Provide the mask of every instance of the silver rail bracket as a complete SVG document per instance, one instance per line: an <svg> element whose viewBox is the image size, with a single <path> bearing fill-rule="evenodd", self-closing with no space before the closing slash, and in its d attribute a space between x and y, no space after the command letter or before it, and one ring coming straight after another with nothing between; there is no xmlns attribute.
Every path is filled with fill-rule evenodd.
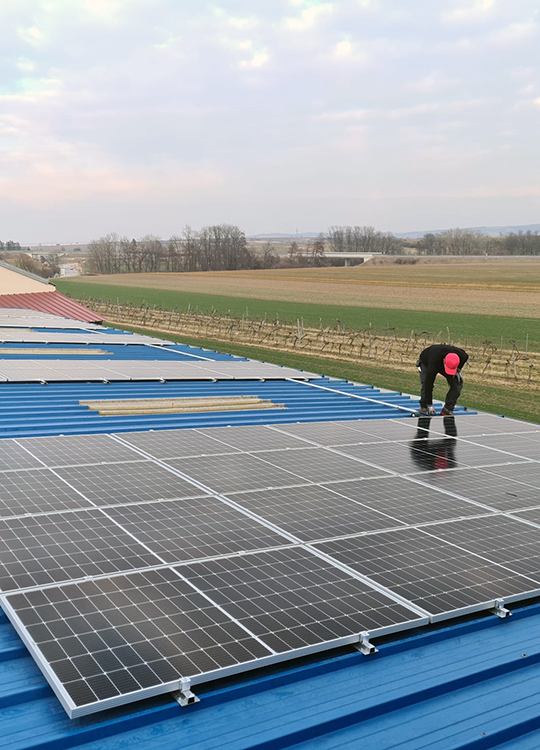
<svg viewBox="0 0 540 750"><path fill-rule="evenodd" d="M504 619L511 616L512 612L508 609L504 607L504 599L497 599L495 602L495 606L490 610L493 614L497 615L499 618Z"/></svg>
<svg viewBox="0 0 540 750"><path fill-rule="evenodd" d="M359 641L353 644L355 649L359 651L366 656L374 654L378 652L378 650L369 640L369 632L362 632L359 636Z"/></svg>
<svg viewBox="0 0 540 750"><path fill-rule="evenodd" d="M181 707L186 707L200 702L200 700L191 689L190 679L184 678L181 681L181 685L179 689L171 693L172 697L176 700Z"/></svg>

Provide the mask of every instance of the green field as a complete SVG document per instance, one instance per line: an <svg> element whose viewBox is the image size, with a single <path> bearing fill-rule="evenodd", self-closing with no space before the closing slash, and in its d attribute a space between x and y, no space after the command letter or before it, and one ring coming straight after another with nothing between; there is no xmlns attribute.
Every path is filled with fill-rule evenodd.
<svg viewBox="0 0 540 750"><path fill-rule="evenodd" d="M363 329L371 325L378 331L394 329L398 336L409 336L412 330L418 333L426 332L434 339L440 332L440 340L448 340L448 327L451 340L471 345L487 340L499 345L502 336L504 341L515 340L519 348L524 349L527 334L529 338L529 349L538 351L540 347L540 324L539 319L471 314L456 312L422 312L411 310L312 304L308 303L235 297L188 292L177 292L160 289L139 288L68 280L60 280L55 282L59 291L79 299L109 300L113 303L155 306L159 308L182 311L191 306L192 310L209 313L214 310L222 316L229 312L237 318L247 314L252 319L261 319L266 315L268 320L273 320L278 316L282 322L295 322L298 318L303 319L305 326L318 327L321 320L324 327L335 325L338 320L348 328Z"/></svg>

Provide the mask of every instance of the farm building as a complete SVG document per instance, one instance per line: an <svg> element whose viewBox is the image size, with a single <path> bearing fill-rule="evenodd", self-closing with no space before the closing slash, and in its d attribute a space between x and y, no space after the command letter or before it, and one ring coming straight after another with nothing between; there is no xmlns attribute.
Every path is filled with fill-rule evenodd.
<svg viewBox="0 0 540 750"><path fill-rule="evenodd" d="M49 281L31 273L22 270L0 260L0 308L14 309L28 309L67 318L73 318L79 321L99 323L103 321L103 317L57 291L55 287Z"/></svg>
<svg viewBox="0 0 540 750"><path fill-rule="evenodd" d="M540 542L540 425L458 409L454 418L411 419L417 402L407 395L97 326L86 319L63 318L30 307L0 309L0 598L5 615L0 623L0 726L4 748L180 748L389 748L532 748L538 745Z"/></svg>

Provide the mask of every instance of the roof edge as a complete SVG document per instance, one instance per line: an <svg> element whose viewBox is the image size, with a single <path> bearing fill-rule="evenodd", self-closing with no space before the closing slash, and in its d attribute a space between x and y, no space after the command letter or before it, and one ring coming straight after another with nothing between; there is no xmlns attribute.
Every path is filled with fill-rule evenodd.
<svg viewBox="0 0 540 750"><path fill-rule="evenodd" d="M46 285L51 285L49 280L32 273L24 270L5 262L0 260L0 266L14 272L18 273L36 281L38 281Z"/></svg>

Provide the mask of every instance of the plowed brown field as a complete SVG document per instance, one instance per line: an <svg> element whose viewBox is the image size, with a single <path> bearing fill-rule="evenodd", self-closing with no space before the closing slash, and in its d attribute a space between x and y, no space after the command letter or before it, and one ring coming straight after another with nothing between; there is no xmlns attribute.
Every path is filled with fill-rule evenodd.
<svg viewBox="0 0 540 750"><path fill-rule="evenodd" d="M80 278L80 282L165 290L179 292L192 292L244 298L349 306L444 312L449 311L483 315L540 318L540 259L457 259L454 263L436 262L414 265L370 265L347 268L280 269L254 271L189 273L123 274Z"/></svg>

